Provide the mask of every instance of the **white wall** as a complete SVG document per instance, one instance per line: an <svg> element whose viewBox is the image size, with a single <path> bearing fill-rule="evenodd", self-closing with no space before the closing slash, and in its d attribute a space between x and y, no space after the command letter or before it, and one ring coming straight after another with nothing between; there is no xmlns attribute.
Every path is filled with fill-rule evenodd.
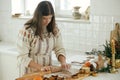
<svg viewBox="0 0 120 80"><path fill-rule="evenodd" d="M91 14L94 15L107 16L120 16L120 3L119 5L120 1L120 0L91 0Z"/></svg>

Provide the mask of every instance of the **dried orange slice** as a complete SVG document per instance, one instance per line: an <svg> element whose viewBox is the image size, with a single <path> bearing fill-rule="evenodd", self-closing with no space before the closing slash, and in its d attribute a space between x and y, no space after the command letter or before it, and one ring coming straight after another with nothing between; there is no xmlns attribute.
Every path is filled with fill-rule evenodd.
<svg viewBox="0 0 120 80"><path fill-rule="evenodd" d="M86 67L90 67L91 63L88 61L86 62L85 62L84 66Z"/></svg>

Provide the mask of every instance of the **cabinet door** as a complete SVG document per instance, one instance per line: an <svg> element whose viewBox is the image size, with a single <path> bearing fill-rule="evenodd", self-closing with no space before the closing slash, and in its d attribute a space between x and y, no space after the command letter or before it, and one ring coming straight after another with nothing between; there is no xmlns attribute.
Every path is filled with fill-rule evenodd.
<svg viewBox="0 0 120 80"><path fill-rule="evenodd" d="M14 79L18 77L18 73L17 62L17 57L16 56L11 54L1 53L0 56L0 80L16 80Z"/></svg>

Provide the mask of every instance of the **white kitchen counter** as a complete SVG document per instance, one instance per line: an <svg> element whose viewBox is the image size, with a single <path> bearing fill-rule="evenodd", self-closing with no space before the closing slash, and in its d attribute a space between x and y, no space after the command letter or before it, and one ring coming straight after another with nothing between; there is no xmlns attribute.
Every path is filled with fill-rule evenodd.
<svg viewBox="0 0 120 80"><path fill-rule="evenodd" d="M15 44L7 42L0 42L0 54L4 54L17 56L18 54L17 49Z"/></svg>
<svg viewBox="0 0 120 80"><path fill-rule="evenodd" d="M83 80L120 80L120 69L118 69L118 72L114 73L98 73L98 75L96 77L92 76L87 77Z"/></svg>

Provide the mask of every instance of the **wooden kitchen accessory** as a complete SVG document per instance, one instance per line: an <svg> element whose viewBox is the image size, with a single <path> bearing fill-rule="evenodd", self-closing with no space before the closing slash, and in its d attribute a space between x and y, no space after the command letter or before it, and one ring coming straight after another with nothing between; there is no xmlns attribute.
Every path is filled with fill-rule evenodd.
<svg viewBox="0 0 120 80"><path fill-rule="evenodd" d="M83 70L88 73L80 73L81 72L77 69L78 70L76 73L76 69L72 68L74 69L68 70L62 70L61 67L55 66L53 66L51 70L52 71L42 72L38 72L27 74L22 77L15 79L18 80L41 80L39 79L44 80L82 80L86 77L89 76L88 71L85 71L86 69L87 68L82 68L85 69Z"/></svg>
<svg viewBox="0 0 120 80"><path fill-rule="evenodd" d="M17 80L34 80L35 77L42 77L46 74L48 74L58 72L62 70L62 68L57 66L52 66L51 71L45 71L47 72L40 71L42 72L37 72L26 74L25 75L21 77L16 79Z"/></svg>

